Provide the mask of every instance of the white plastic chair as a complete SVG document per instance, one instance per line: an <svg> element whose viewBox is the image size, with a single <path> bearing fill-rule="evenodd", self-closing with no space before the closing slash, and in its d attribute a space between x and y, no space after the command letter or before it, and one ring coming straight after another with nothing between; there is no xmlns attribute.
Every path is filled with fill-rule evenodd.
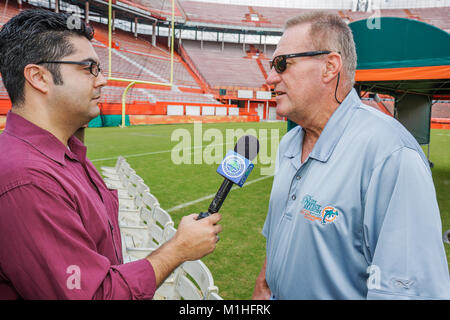
<svg viewBox="0 0 450 320"><path fill-rule="evenodd" d="M180 297L175 293L175 283L179 273L181 272L181 267L178 267L172 272L155 292L153 299L156 300L176 300L176 297Z"/></svg>
<svg viewBox="0 0 450 320"><path fill-rule="evenodd" d="M127 240L125 234L121 232L121 241L122 251L123 263L127 263L132 261L130 256L127 252L126 247L127 249L127 243L126 245Z"/></svg>
<svg viewBox="0 0 450 320"><path fill-rule="evenodd" d="M154 195L149 192L145 192L142 197L143 209L148 209L146 210L140 210L139 215L140 213L141 220L145 223L143 224L148 224L152 223L154 219L153 217L155 208L160 207L159 201L158 200Z"/></svg>
<svg viewBox="0 0 450 320"><path fill-rule="evenodd" d="M126 183L126 189L128 193L129 197L119 197L119 209L138 210L142 204L141 201L142 196L138 193L141 187L138 187L139 183L141 183L145 186L142 178L138 176L135 172L130 174Z"/></svg>
<svg viewBox="0 0 450 320"><path fill-rule="evenodd" d="M117 160L114 167L101 166L100 168L102 172L102 173L109 174L118 174L118 171L122 163L125 159L123 156L119 156L117 159Z"/></svg>
<svg viewBox="0 0 450 320"><path fill-rule="evenodd" d="M138 226L130 226L120 225L120 230L122 234L126 237L126 244L127 248L140 248L145 247L156 248L156 246L150 246L150 244L148 230L146 227Z"/></svg>
<svg viewBox="0 0 450 320"><path fill-rule="evenodd" d="M133 225L127 225L122 221L120 225L121 232L127 236L132 238L132 240L128 245L129 247L142 248L148 248L148 250L156 249L172 237L176 232L173 221L168 213L160 207L156 207L154 210L153 216L149 223L145 226L135 224ZM134 218L139 215L134 214Z"/></svg>
<svg viewBox="0 0 450 320"><path fill-rule="evenodd" d="M121 199L119 199L119 219L123 224L128 225L135 225L146 226L153 222L153 213L155 208L159 207L159 203L156 197L148 191L144 191L141 195L139 208L135 209L129 209L121 207L120 206Z"/></svg>
<svg viewBox="0 0 450 320"><path fill-rule="evenodd" d="M150 250L147 248L126 248L126 252L129 257L130 257L130 261L134 261L146 258L150 253L154 251L155 250Z"/></svg>
<svg viewBox="0 0 450 320"><path fill-rule="evenodd" d="M215 292L211 292L211 294L210 292L206 300L223 300L223 298L218 295L219 294Z"/></svg>
<svg viewBox="0 0 450 320"><path fill-rule="evenodd" d="M182 264L182 270L186 273L184 274L180 273L179 276L177 290L181 297L185 299L189 299L189 295L196 292L200 289L202 295L201 299L206 300L211 293L218 294L218 288L214 285L214 281L211 272L203 262L199 260L193 261L188 261ZM197 285L196 287L197 291L192 291L193 288L190 283L186 288L187 280L191 283L193 282L189 279L193 279ZM190 278L186 276L189 274Z"/></svg>
<svg viewBox="0 0 450 320"><path fill-rule="evenodd" d="M120 164L118 168L114 172L110 171L102 171L102 176L103 174L104 178L112 181L117 181L121 180L122 176L120 175L123 174L127 169L129 170L132 168L131 167L127 161L123 158L124 159L120 161Z"/></svg>
<svg viewBox="0 0 450 320"><path fill-rule="evenodd" d="M223 300L218 294L218 288L214 284L213 278L211 273L204 263L199 260L189 261L184 263L173 272L171 276L167 279L155 293L155 299L180 300Z"/></svg>
<svg viewBox="0 0 450 320"><path fill-rule="evenodd" d="M166 242L172 238L175 235L176 231L175 226L174 228L173 224L168 224L164 229L164 235L163 233L164 241L165 242Z"/></svg>
<svg viewBox="0 0 450 320"><path fill-rule="evenodd" d="M121 190L122 189L128 192L128 187L129 181L131 174L135 173L135 171L130 167L128 163L124 163L120 168L117 177L112 178L106 177L103 179L108 188L113 189Z"/></svg>
<svg viewBox="0 0 450 320"><path fill-rule="evenodd" d="M173 227L174 223L169 214L159 206L154 208L152 221L148 225L148 231L150 238L149 246L155 245L159 246L166 241L165 234L165 229L169 227Z"/></svg>

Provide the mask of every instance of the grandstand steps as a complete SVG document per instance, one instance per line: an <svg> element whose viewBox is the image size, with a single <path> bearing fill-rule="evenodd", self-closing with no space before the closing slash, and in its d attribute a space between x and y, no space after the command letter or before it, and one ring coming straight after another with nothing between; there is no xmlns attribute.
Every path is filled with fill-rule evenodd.
<svg viewBox="0 0 450 320"><path fill-rule="evenodd" d="M157 42L155 47L151 43L151 38L145 35L139 34L138 38L134 37L134 34L118 29L117 29L112 32L112 47L120 50L140 53L144 53L149 55L153 55L159 57L170 57L170 52L167 50L158 46ZM91 23L95 30L94 39L102 43L105 48L109 46L108 30L106 25L100 23L92 22Z"/></svg>
<svg viewBox="0 0 450 320"><path fill-rule="evenodd" d="M265 68L262 63L260 58L258 57L256 60L257 63L259 68L260 68L261 72L263 75L266 80L268 76L268 73L267 73Z"/></svg>
<svg viewBox="0 0 450 320"><path fill-rule="evenodd" d="M254 22L256 25L258 27L265 26L263 25L271 22L264 16L258 13L252 6L248 6L249 13L245 13L245 19L241 20L244 22Z"/></svg>
<svg viewBox="0 0 450 320"><path fill-rule="evenodd" d="M205 92L211 92L211 90L207 82L204 77L194 64L192 60L186 52L182 45L181 44L178 48L180 52L180 55L183 61L183 62L186 66L187 70L189 70L193 76L197 81L201 87L204 93Z"/></svg>
<svg viewBox="0 0 450 320"><path fill-rule="evenodd" d="M132 6L135 6L141 9L151 12L152 16L156 17L162 20L165 20L170 18L172 14L172 1L168 0L126 0L122 1L125 2ZM175 20L184 19L183 10L180 9L180 5L178 1L175 1L175 11L174 9Z"/></svg>
<svg viewBox="0 0 450 320"><path fill-rule="evenodd" d="M203 50L196 41L184 40L183 45L185 51L196 68L207 82L211 88L226 87L245 87L259 89L265 84L265 79L258 65L251 59L244 59L247 55L243 51L241 45L230 44L226 44L223 52L217 43L203 41Z"/></svg>

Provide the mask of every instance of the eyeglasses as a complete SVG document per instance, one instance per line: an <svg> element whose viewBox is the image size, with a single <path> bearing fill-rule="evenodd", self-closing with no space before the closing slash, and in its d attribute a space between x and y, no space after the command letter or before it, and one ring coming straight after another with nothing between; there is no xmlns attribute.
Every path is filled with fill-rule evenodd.
<svg viewBox="0 0 450 320"><path fill-rule="evenodd" d="M274 68L276 72L280 74L281 73L285 71L287 67L287 64L286 59L290 58L301 57L310 56L314 56L324 54L328 54L332 52L333 51L324 50L320 50L322 51L312 51L300 53L288 54L276 56L273 60L270 61L270 65L271 69Z"/></svg>
<svg viewBox="0 0 450 320"><path fill-rule="evenodd" d="M93 61L46 61L42 61L36 64L51 63L67 64L80 65L89 66L89 70L92 75L96 77L98 76L98 75L101 71L101 69L98 63Z"/></svg>

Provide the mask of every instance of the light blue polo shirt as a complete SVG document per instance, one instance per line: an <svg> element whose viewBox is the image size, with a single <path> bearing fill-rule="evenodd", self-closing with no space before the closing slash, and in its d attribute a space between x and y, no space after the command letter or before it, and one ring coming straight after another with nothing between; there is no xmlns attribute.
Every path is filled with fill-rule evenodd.
<svg viewBox="0 0 450 320"><path fill-rule="evenodd" d="M294 128L283 137L278 150L277 164L266 221L262 230L267 242L266 280L275 299L450 299L450 284L448 267L441 234L441 221L430 169L426 158L416 140L397 120L363 104L353 89L331 117L306 161L301 165L301 154L304 131L301 127Z"/></svg>

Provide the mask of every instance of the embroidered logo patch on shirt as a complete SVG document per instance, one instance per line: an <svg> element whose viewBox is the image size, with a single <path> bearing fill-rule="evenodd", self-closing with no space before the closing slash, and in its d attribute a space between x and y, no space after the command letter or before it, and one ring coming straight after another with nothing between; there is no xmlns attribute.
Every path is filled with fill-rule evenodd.
<svg viewBox="0 0 450 320"><path fill-rule="evenodd" d="M338 218L339 214L338 210L332 206L327 206L323 207L314 199L310 195L306 195L302 200L303 208L300 212L307 219L313 221L318 221L323 224L333 223Z"/></svg>

